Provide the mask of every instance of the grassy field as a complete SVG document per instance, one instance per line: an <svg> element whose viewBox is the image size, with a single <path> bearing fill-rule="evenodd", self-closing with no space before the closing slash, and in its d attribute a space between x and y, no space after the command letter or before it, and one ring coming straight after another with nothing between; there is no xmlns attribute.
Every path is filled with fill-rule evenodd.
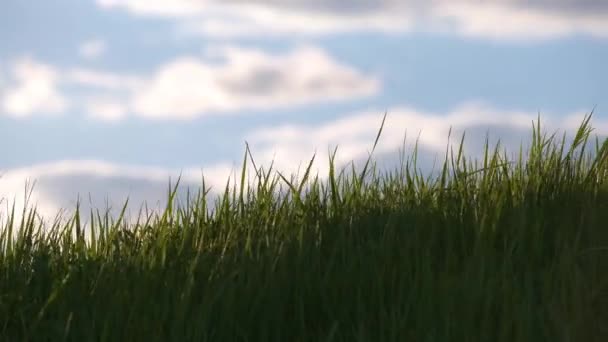
<svg viewBox="0 0 608 342"><path fill-rule="evenodd" d="M436 178L424 177L416 169L416 152L397 169L379 174L373 162L347 176L334 168L335 151L330 157L329 179L322 181L308 170L299 180L256 167L257 184L244 191L228 186L214 207L205 201L205 186L185 204L176 203L172 189L166 211L134 225L96 213L77 213L67 221L44 225L31 208L19 223L8 219L0 237L0 341L506 341L608 341L608 142L591 141L590 115L585 118L571 144L542 132L539 120L532 128L532 146L515 160L508 160L502 148L485 145L485 155L477 162L464 157L461 149L447 153ZM246 149L239 189L244 189L247 158L254 159ZM84 220L89 222L90 237L85 237Z"/></svg>

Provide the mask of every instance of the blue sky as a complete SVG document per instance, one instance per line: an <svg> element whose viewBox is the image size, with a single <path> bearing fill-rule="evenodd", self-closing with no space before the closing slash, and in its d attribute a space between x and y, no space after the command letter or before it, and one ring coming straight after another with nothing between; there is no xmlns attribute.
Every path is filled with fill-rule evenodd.
<svg viewBox="0 0 608 342"><path fill-rule="evenodd" d="M600 136L608 132L606 88L608 51L608 2L597 0L435 0L284 1L272 0L56 0L52 1L8 0L0 5L0 150L0 196L15 203L20 207L26 180L37 180L31 199L45 216L53 215L61 208L72 209L78 195L102 209L107 201L115 208L129 196L136 210L143 201L162 205L169 179L182 173L185 186L200 186L201 172L215 189L221 189L232 172L239 168L246 140L250 145L257 164L269 165L273 158L278 169L291 175L316 152L319 177L327 175L327 150L337 145L339 165L366 158L385 110L389 114L377 157L388 167L395 165L405 132L410 143L420 134L421 151L429 163L446 149L448 128L453 127L452 143L466 130L469 152L477 153L487 132L514 150L529 138L531 125L539 110L548 130L574 130L584 114L596 107L593 125Z"/></svg>

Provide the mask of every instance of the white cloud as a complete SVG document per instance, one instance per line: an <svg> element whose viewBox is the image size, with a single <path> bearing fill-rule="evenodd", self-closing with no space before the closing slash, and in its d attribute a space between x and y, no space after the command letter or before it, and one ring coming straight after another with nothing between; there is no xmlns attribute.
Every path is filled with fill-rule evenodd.
<svg viewBox="0 0 608 342"><path fill-rule="evenodd" d="M135 93L133 104L135 111L143 116L155 118L163 117L184 118L192 118L204 111L221 107L223 103L229 103L227 96L218 89L214 80L214 70L197 59L192 57L181 57L161 67L147 85Z"/></svg>
<svg viewBox="0 0 608 342"><path fill-rule="evenodd" d="M358 30L389 32L400 32L413 29L438 31L495 39L511 39L522 40L554 38L579 33L607 37L608 33L608 6L606 2L597 0L491 0L482 2L475 0L372 0L368 1L310 0L279 1L275 0L222 0L156 0L152 1L130 0L97 0L98 4L104 9L121 8L137 15L164 17L176 20L181 28L189 32L196 32L213 36L245 36L307 34L313 35Z"/></svg>
<svg viewBox="0 0 608 342"><path fill-rule="evenodd" d="M399 14L384 12L344 15L333 13L305 10L297 11L257 5L241 5L231 7L224 5L216 9L217 15L213 16L208 13L202 18L191 19L185 18L180 26L180 31L184 33L197 34L227 38L249 36L274 36L309 35L322 35L328 33L336 33L356 31L403 32L412 29L415 21L413 13L401 11Z"/></svg>
<svg viewBox="0 0 608 342"><path fill-rule="evenodd" d="M79 53L83 58L88 59L95 59L99 57L105 53L107 47L105 41L97 39L94 40L86 41L79 48Z"/></svg>
<svg viewBox="0 0 608 342"><path fill-rule="evenodd" d="M133 108L136 114L148 118L188 119L214 111L231 111L248 108L265 109L298 105L315 102L346 99L376 94L381 86L379 80L340 63L320 49L312 46L302 46L282 55L272 55L259 50L230 47L220 48L209 52L224 58L224 63L220 65L212 65L199 58L191 57L180 57L160 67L154 76L134 93Z"/></svg>
<svg viewBox="0 0 608 342"><path fill-rule="evenodd" d="M235 1L191 0L156 0L152 1L130 0L97 0L98 5L105 9L123 9L137 15L169 18L181 21L181 28L183 32L200 33L207 35L228 37L235 36L270 35L311 34L315 35L330 32L343 32L355 30L400 31L407 29L413 21L412 13L401 11L395 14L385 9L370 11L372 13L350 13L344 16L339 8L334 11L316 8L319 2L311 5L298 1L274 3L266 3L262 1L245 2Z"/></svg>
<svg viewBox="0 0 608 342"><path fill-rule="evenodd" d="M151 119L172 119L185 120L212 113L229 112L247 109L271 109L330 101L338 101L374 95L381 89L380 80L375 76L365 74L336 60L319 47L304 45L283 53L275 54L256 49L248 49L231 46L220 46L207 51L207 56L215 60L194 56L177 57L161 65L151 75L132 75L77 67L61 69L30 59L19 60L14 67L15 86L2 97L3 109L13 115L22 117L38 112L51 113L64 111L69 106L85 110L91 117L113 122L132 114ZM78 92L65 96L60 91L59 86L79 86Z"/></svg>
<svg viewBox="0 0 608 342"><path fill-rule="evenodd" d="M455 28L463 35L479 37L486 37L498 39L520 39L527 40L546 39L580 33L598 36L608 37L608 11L602 14L590 15L574 15L567 13L507 4L479 3L455 3L447 2L438 6L434 10L435 21L440 27L443 23L443 30L450 30ZM452 25L446 24L453 21Z"/></svg>
<svg viewBox="0 0 608 342"><path fill-rule="evenodd" d="M12 75L15 83L9 90L5 91L4 95L0 100L1 108L10 115L17 117L26 117L36 112L47 113L59 113L63 111L68 107L69 103L65 96L59 92L57 87L60 79L59 72L53 67L33 60L29 58L22 58L12 65Z"/></svg>

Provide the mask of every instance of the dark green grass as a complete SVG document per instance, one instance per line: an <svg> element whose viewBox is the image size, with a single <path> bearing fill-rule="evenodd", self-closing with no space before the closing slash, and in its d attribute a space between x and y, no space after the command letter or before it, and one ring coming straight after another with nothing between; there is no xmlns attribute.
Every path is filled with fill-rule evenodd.
<svg viewBox="0 0 608 342"><path fill-rule="evenodd" d="M416 169L416 154L404 161L399 169L379 175L373 162L347 177L334 170L333 153L327 183L310 174L311 163L300 181L256 168L258 182L246 191L227 188L212 211L205 200L206 188L184 205L177 204L172 189L166 211L132 226L96 212L86 216L90 236L85 238L83 218L78 212L66 222L44 225L31 208L20 223L8 220L0 238L0 339L4 341L506 341L608 341L608 142L595 142L595 151L585 151L591 131L588 115L569 146L541 133L540 121L534 127L530 151L512 162L498 146L493 150L486 144L484 158L476 165L462 154L462 149L445 154L445 161L436 178L423 177ZM245 189L247 157L252 155L246 152L239 189Z"/></svg>

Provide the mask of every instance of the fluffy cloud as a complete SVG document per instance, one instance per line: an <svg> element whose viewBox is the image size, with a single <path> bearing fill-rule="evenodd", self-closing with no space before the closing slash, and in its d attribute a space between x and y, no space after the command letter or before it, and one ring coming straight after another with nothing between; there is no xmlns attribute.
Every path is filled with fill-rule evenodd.
<svg viewBox="0 0 608 342"><path fill-rule="evenodd" d="M0 94L0 108L8 114L17 117L26 117L36 112L53 113L59 113L63 111L67 108L69 103L65 96L59 92L57 87L60 80L60 76L57 70L51 66L40 63L28 58L24 58L17 61L12 67L12 75L14 82L13 86L2 94Z"/></svg>
<svg viewBox="0 0 608 342"><path fill-rule="evenodd" d="M161 67L147 84L134 93L133 108L138 115L150 118L167 118L188 119L212 111L230 111L249 108L260 108L265 109L302 104L327 100L340 100L375 94L380 88L380 82L373 77L364 75L352 68L341 64L316 47L303 46L283 55L273 55L257 50L249 50L231 47L222 48L209 52L225 59L222 65L211 65L199 58L187 57L179 58Z"/></svg>
<svg viewBox="0 0 608 342"><path fill-rule="evenodd" d="M588 13L583 6L576 6L574 2L568 3L572 6L563 6L567 3L562 0L562 6L553 6L549 3L541 1L532 2L529 7L520 1L496 1L496 3L456 3L448 2L437 6L434 10L434 22L438 30L448 31L455 27L460 33L467 36L484 37L499 39L521 39L525 40L546 39L580 33L596 36L608 37L608 8L604 8L603 12L593 13ZM569 11L568 7L578 11ZM449 22L456 23L451 25L445 23Z"/></svg>
<svg viewBox="0 0 608 342"><path fill-rule="evenodd" d="M605 1L593 0L491 0L487 1L467 0L371 0L353 1L331 0L327 1L231 0L226 1L212 0L156 0L152 1L130 0L97 0L98 4L104 9L121 8L137 15L166 17L179 20L180 25L188 31L217 36L225 36L305 34L320 34L355 30L398 31L413 29L455 32L466 35L502 39L533 39L550 38L579 33L602 36L608 36L608 6Z"/></svg>
<svg viewBox="0 0 608 342"><path fill-rule="evenodd" d="M405 32L414 28L415 20L414 13L409 11L394 13L389 11L383 12L342 14L322 11L313 11L309 9L297 10L250 4L246 5L230 6L223 5L212 11L215 15L205 12L204 16L195 19L183 18L179 26L180 32L188 34L199 34L225 38L249 36L267 36L318 35L329 33L342 33L356 31L373 31L390 33Z"/></svg>
<svg viewBox="0 0 608 342"><path fill-rule="evenodd" d="M2 99L3 108L9 113L21 117L40 112L60 112L66 109L68 103L79 109L83 109L92 117L108 121L118 121L129 113L151 119L190 119L211 113L252 109L270 109L329 101L345 100L376 94L380 89L380 81L372 75L366 75L353 68L334 59L323 50L313 46L302 46L282 54L272 54L259 50L224 46L207 51L208 57L221 60L212 62L202 56L187 56L177 57L161 65L151 75L130 75L77 67L64 70L28 59L17 62L14 70L15 86ZM69 99L61 93L60 87L78 87L78 93L72 93Z"/></svg>

